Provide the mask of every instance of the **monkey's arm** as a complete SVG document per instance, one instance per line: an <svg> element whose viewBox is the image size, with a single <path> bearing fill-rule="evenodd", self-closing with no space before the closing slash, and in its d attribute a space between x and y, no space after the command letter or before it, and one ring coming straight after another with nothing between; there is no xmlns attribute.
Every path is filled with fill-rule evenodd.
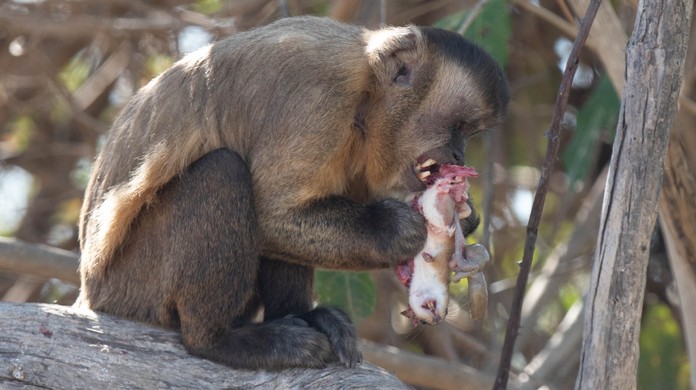
<svg viewBox="0 0 696 390"><path fill-rule="evenodd" d="M393 199L365 205L342 197L336 196L313 201L303 207L286 211L284 215L276 215L272 223L261 224L264 237L263 254L278 256L287 260L315 267L359 270L391 267L419 252L425 244L426 230L424 218L405 203Z"/></svg>

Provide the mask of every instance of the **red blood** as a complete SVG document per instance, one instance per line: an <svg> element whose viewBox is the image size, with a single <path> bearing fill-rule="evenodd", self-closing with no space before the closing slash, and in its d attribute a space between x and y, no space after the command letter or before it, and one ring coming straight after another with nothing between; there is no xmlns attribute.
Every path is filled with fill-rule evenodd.
<svg viewBox="0 0 696 390"><path fill-rule="evenodd" d="M413 258L409 260L405 261L400 264L396 266L395 271L398 279L404 286L408 288L410 284L414 270L414 263Z"/></svg>

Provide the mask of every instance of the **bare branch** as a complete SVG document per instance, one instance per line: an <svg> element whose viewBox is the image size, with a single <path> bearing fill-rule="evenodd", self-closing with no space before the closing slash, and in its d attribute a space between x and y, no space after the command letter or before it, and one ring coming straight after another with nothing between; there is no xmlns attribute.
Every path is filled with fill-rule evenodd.
<svg viewBox="0 0 696 390"><path fill-rule="evenodd" d="M408 383L418 386L423 386L435 389L449 389L468 390L489 389L492 383L492 379L485 376L473 368L462 364L449 363L441 359L433 358L409 352L392 347L381 347L371 342L363 342L363 354L367 360L394 373L398 377Z"/></svg>
<svg viewBox="0 0 696 390"><path fill-rule="evenodd" d="M75 253L43 245L31 244L14 239L0 237L0 269L13 272L32 275L47 278L57 278L67 282L79 284L79 276L77 272L79 258Z"/></svg>

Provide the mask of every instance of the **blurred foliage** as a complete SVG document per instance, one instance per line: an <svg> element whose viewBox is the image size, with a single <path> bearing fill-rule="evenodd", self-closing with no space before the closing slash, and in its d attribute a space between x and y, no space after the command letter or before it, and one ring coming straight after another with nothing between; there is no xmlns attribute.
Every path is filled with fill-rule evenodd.
<svg viewBox="0 0 696 390"><path fill-rule="evenodd" d="M146 65L147 72L149 77L143 81L148 82L150 78L155 77L166 70L174 64L175 60L172 56L164 55L153 55L148 58Z"/></svg>
<svg viewBox="0 0 696 390"><path fill-rule="evenodd" d="M508 44L512 31L511 22L511 17L506 0L491 0L484 6L479 14L465 32L464 36L476 42L489 52L493 58L497 60L503 68L507 66L509 53Z"/></svg>
<svg viewBox="0 0 696 390"><path fill-rule="evenodd" d="M504 67L507 65L509 52L508 47L508 43L512 31L511 24L511 17L509 12L504 12L507 8L507 0L491 0L486 3L475 17L464 33L465 37L475 42L487 51L496 60ZM453 31L459 31L472 11L466 10L446 17L434 23L434 26Z"/></svg>
<svg viewBox="0 0 696 390"><path fill-rule="evenodd" d="M374 309L376 301L376 292L375 285L369 273L365 272L345 272L322 270L315 271L315 290L322 304L337 307L342 309L356 322L370 315Z"/></svg>
<svg viewBox="0 0 696 390"><path fill-rule="evenodd" d="M220 11L223 6L223 1L217 0L197 0L194 4L193 9L197 12L210 15Z"/></svg>
<svg viewBox="0 0 696 390"><path fill-rule="evenodd" d="M580 109L577 114L577 123L570 144L566 146L562 156L562 160L567 171L569 181L573 183L586 177L595 164L599 145L603 142L612 143L614 137L616 122L618 118L620 107L620 101L609 78L605 75L600 78L592 94L587 101Z"/></svg>
<svg viewBox="0 0 696 390"><path fill-rule="evenodd" d="M59 79L66 88L71 92L73 92L79 88L84 82L88 78L90 70L88 65L79 57L74 57L62 70L59 74Z"/></svg>
<svg viewBox="0 0 696 390"><path fill-rule="evenodd" d="M640 345L640 357L638 371L638 388L642 390L681 389L690 389L690 369L683 342L681 331L671 312L669 307L663 304L646 305L641 326Z"/></svg>
<svg viewBox="0 0 696 390"><path fill-rule="evenodd" d="M32 118L27 115L22 115L15 118L15 120L9 124L9 131L4 134L3 141L11 144L11 148L19 152L24 151L29 145L32 133L35 131L35 124Z"/></svg>

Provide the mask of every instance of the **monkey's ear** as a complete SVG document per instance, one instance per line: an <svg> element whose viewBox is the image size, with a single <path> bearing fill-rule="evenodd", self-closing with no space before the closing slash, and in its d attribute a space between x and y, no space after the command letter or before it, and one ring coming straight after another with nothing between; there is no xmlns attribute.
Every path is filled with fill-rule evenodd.
<svg viewBox="0 0 696 390"><path fill-rule="evenodd" d="M413 72L421 61L425 52L423 38L420 29L414 26L392 27L374 31L369 31L366 35L366 45L365 52L369 63L378 81L382 85L396 84L401 85L410 85L413 79Z"/></svg>

